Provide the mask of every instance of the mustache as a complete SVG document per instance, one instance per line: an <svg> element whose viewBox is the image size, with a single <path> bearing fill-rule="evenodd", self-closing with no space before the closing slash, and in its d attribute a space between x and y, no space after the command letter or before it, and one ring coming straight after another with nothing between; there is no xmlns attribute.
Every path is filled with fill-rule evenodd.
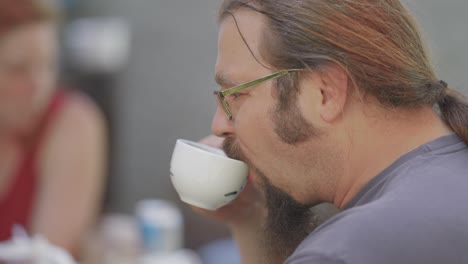
<svg viewBox="0 0 468 264"><path fill-rule="evenodd" d="M235 138L230 137L224 139L222 146L223 151L225 152L228 157L234 159L242 161L247 162L247 160Z"/></svg>

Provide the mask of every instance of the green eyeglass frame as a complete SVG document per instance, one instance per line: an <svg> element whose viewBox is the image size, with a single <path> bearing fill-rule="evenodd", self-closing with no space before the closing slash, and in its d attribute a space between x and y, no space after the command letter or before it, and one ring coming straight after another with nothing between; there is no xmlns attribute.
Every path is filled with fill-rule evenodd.
<svg viewBox="0 0 468 264"><path fill-rule="evenodd" d="M287 70L282 70L266 76L246 83L238 85L234 87L221 91L214 91L214 93L223 107L226 114L229 120L232 120L233 116L228 103L226 101L226 97L233 94L237 93L243 90L251 87L266 81L269 80L275 79L293 72L301 71L301 69L285 69Z"/></svg>

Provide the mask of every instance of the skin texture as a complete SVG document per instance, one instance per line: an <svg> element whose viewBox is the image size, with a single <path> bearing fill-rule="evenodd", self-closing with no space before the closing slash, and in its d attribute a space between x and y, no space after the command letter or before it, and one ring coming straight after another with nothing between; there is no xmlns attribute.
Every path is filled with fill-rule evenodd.
<svg viewBox="0 0 468 264"><path fill-rule="evenodd" d="M87 98L76 93L72 93L50 127L46 130L39 148L37 170L39 175L38 188L30 229L31 234L39 233L47 237L49 241L70 251L73 255L78 256L82 239L95 220L100 207L101 193L104 181L106 158L106 133L104 119L98 108ZM0 200L9 188L16 167L22 155L22 148L31 140L40 117L48 104L56 88L57 69L56 65L58 50L56 27L53 23L44 21L25 25L12 29L0 37Z"/></svg>

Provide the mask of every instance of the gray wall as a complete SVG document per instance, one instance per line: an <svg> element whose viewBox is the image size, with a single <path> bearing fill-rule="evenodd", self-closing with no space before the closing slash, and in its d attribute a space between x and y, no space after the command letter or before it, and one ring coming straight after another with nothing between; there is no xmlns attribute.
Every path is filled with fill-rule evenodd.
<svg viewBox="0 0 468 264"><path fill-rule="evenodd" d="M115 147L117 154L112 182L110 207L113 211L132 212L135 201L148 197L157 197L178 200L169 182L168 172L171 150L177 138L197 139L209 133L211 118L215 104L210 92L215 87L212 80L216 51L217 30L215 20L219 0L199 0L195 1L181 0L82 0L83 13L90 15L115 15L127 18L131 24L133 32L133 47L131 60L127 70L120 76L115 88L114 99L115 132L117 145ZM453 87L466 88L468 83L467 71L468 67L468 35L466 31L468 4L467 0L408 0L409 4L420 20L432 51L434 60L441 77ZM195 245L206 240L227 233L219 226L187 211L189 235L189 245Z"/></svg>
<svg viewBox="0 0 468 264"><path fill-rule="evenodd" d="M468 1L464 0L407 0L408 4L418 19L423 30L424 36L428 43L432 57L440 78L446 81L450 86L468 92L468 18L467 14L468 10Z"/></svg>

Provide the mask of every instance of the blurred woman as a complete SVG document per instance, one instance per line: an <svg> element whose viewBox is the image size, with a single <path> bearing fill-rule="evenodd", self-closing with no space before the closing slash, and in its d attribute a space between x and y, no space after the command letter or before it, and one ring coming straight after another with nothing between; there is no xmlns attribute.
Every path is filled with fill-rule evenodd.
<svg viewBox="0 0 468 264"><path fill-rule="evenodd" d="M57 16L52 7L45 5L45 1L33 0L0 0L0 241L10 239L12 226L16 224L24 226L31 234L41 233L52 243L62 247L76 255L83 235L93 223L99 209L103 181L105 158L105 128L102 115L95 105L83 95L73 92L56 88L58 46L57 39Z"/></svg>

